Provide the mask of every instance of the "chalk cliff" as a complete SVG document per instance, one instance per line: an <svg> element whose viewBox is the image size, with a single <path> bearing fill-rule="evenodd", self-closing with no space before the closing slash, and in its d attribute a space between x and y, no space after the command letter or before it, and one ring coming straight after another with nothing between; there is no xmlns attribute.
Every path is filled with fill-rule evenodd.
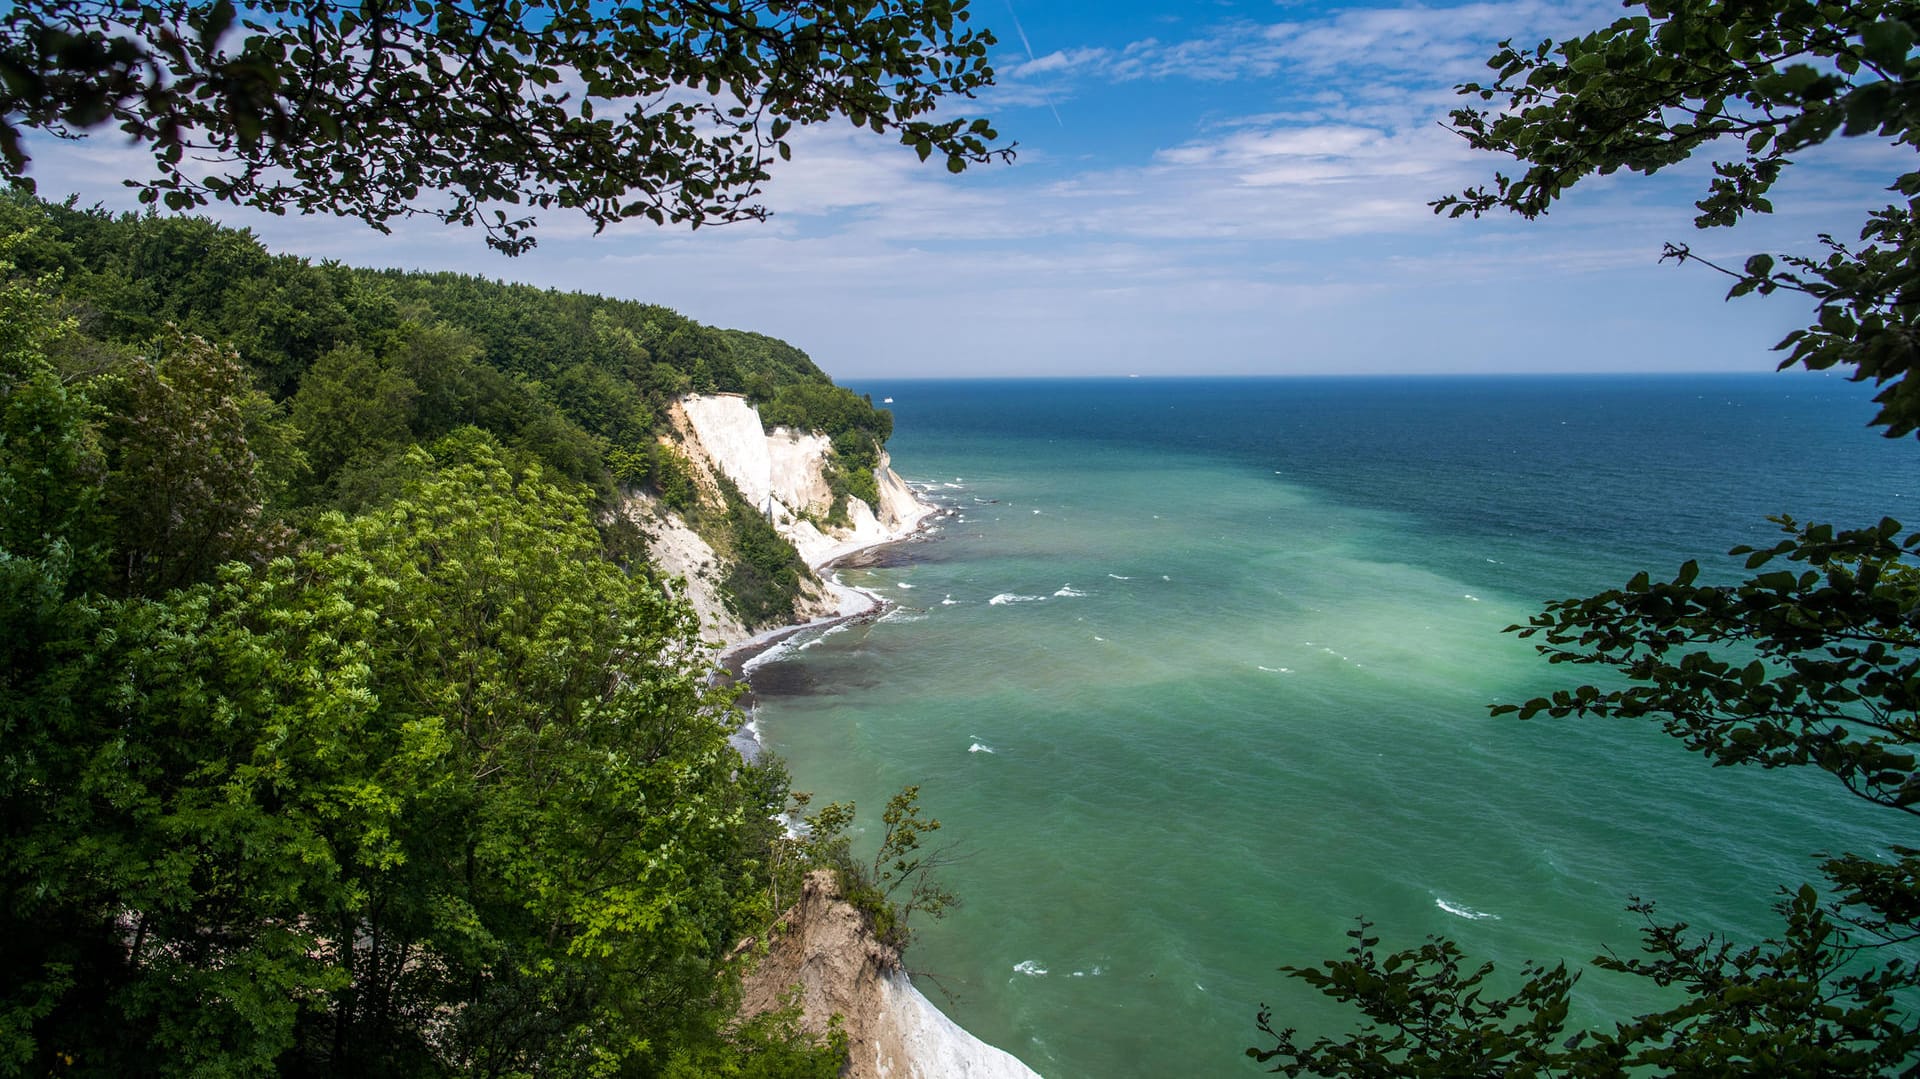
<svg viewBox="0 0 1920 1079"><path fill-rule="evenodd" d="M690 465L703 498L718 500L718 477L724 476L795 548L814 572L854 551L910 535L933 510L892 470L884 453L875 476L880 505L849 497L844 526L825 523L834 499L826 478L831 442L825 434L776 428L765 432L758 411L743 397L729 393L681 397L669 410L670 444ZM724 646L744 641L766 626L745 626L724 602L720 586L727 570L713 548L688 522L645 494L634 494L622 509L646 532L651 561L666 574L685 578L687 597L699 614L708 639ZM796 622L859 613L874 600L816 579L807 583L796 609Z"/></svg>
<svg viewBox="0 0 1920 1079"><path fill-rule="evenodd" d="M803 1028L822 1034L837 1014L848 1037L849 1061L843 1077L853 1079L1040 1079L1031 1069L1010 1054L972 1037L922 996L899 966L899 957L872 936L861 913L842 899L832 873L822 870L808 875L800 901L785 914L769 940L752 942L760 954L743 982L742 1015L779 1009L791 987L799 986Z"/></svg>

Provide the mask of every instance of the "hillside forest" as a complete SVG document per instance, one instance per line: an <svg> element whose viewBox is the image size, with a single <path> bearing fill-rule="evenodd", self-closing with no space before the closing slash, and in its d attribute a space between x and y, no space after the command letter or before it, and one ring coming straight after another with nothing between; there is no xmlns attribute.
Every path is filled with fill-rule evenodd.
<svg viewBox="0 0 1920 1079"><path fill-rule="evenodd" d="M647 568L642 521L612 510L637 491L693 520L726 557L755 624L788 615L805 568L759 515L694 491L662 417L685 392L743 393L776 422L832 435L837 492L867 497L891 416L830 381L801 351L768 336L706 327L661 307L452 275L366 270L270 254L251 235L192 218L120 215L13 194L0 199L0 626L0 1039L0 1074L834 1075L843 1048L799 1033L790 1015L732 1023L730 948L775 917L807 863L845 855L791 839L775 818L795 805L778 761L746 762L728 742L738 717L711 674L694 615Z"/></svg>

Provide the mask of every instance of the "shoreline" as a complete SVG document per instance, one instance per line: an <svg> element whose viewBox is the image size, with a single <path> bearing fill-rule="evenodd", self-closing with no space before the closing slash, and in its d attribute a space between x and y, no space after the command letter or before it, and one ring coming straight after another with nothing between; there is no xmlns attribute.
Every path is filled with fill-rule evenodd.
<svg viewBox="0 0 1920 1079"><path fill-rule="evenodd" d="M851 559L894 545L923 541L933 522L952 513L952 507L930 501L923 490L912 491L919 508L902 529L872 543L836 546L809 568L837 602L835 612L803 622L766 629L743 640L723 645L712 658L719 684L744 686L738 703L745 718L731 737L737 749L749 760L754 760L762 747L751 683L751 669L794 637L809 631L828 631L841 626L871 622L885 615L897 602L873 590L846 585L835 571Z"/></svg>

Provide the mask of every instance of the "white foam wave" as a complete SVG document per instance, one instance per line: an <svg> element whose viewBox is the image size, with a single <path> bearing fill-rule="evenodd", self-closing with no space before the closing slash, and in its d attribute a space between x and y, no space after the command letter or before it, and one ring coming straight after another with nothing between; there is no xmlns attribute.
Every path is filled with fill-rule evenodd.
<svg viewBox="0 0 1920 1079"><path fill-rule="evenodd" d="M942 600L940 605L956 605L962 602L952 598L951 594L946 594Z"/></svg>
<svg viewBox="0 0 1920 1079"><path fill-rule="evenodd" d="M1120 580L1130 580L1135 579L1132 577L1109 573L1108 575L1111 579Z"/></svg>
<svg viewBox="0 0 1920 1079"><path fill-rule="evenodd" d="M1171 578L1167 575L1162 575L1161 578L1162 581L1170 582Z"/></svg>
<svg viewBox="0 0 1920 1079"><path fill-rule="evenodd" d="M1469 594L1463 594L1464 599L1475 602L1480 602L1479 597Z"/></svg>
<svg viewBox="0 0 1920 1079"><path fill-rule="evenodd" d="M897 582L897 587L901 589L911 589L915 587L914 585L903 581L904 582Z"/></svg>
<svg viewBox="0 0 1920 1079"><path fill-rule="evenodd" d="M896 607L876 621L880 623L911 623L925 620L928 616L924 613Z"/></svg>
<svg viewBox="0 0 1920 1079"><path fill-rule="evenodd" d="M1058 597L1075 598L1087 596L1089 593L1075 589L1069 584L1065 584L1051 595Z"/></svg>
<svg viewBox="0 0 1920 1079"><path fill-rule="evenodd" d="M1442 898L1435 898L1436 906L1448 913L1469 920L1499 920L1499 915L1479 911L1467 906L1453 904Z"/></svg>
<svg viewBox="0 0 1920 1079"><path fill-rule="evenodd" d="M1257 669L1263 671L1273 673L1292 673L1291 668L1281 667L1269 667L1262 665L1256 665Z"/></svg>
<svg viewBox="0 0 1920 1079"><path fill-rule="evenodd" d="M993 748L976 741L969 745L969 753L985 753L990 755L996 752Z"/></svg>
<svg viewBox="0 0 1920 1079"><path fill-rule="evenodd" d="M1035 508L1031 511L1033 515L1038 515L1042 514L1043 510Z"/></svg>
<svg viewBox="0 0 1920 1079"><path fill-rule="evenodd" d="M1098 635L1093 635L1093 640L1103 642L1107 639Z"/></svg>
<svg viewBox="0 0 1920 1079"><path fill-rule="evenodd" d="M764 664L778 661L797 651L799 646L794 637L789 636L750 658L741 665L742 673L749 676L757 669Z"/></svg>
<svg viewBox="0 0 1920 1079"><path fill-rule="evenodd" d="M1049 973L1048 969L1041 965L1035 960L1027 960L1017 964L1013 968L1014 972L1030 976L1043 976Z"/></svg>
<svg viewBox="0 0 1920 1079"><path fill-rule="evenodd" d="M989 600L989 605L1005 605L1014 603L1033 602L1042 601L1048 597L1033 595L1026 595L1010 593L1002 593L996 595Z"/></svg>

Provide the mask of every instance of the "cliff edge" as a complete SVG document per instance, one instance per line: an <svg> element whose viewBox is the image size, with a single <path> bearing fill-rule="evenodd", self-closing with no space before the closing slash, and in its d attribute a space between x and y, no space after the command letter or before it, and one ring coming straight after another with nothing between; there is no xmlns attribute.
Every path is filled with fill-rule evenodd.
<svg viewBox="0 0 1920 1079"><path fill-rule="evenodd" d="M827 481L832 442L825 434L779 428L766 432L757 409L743 395L706 394L680 397L668 411L671 435L662 439L684 458L703 497L718 500L719 478L724 477L796 550L814 573L849 553L909 536L937 508L920 500L892 469L884 452L875 475L879 506L849 496L844 525L826 523L835 499ZM746 625L725 601L722 583L727 569L712 545L683 517L642 492L629 496L621 508L646 534L650 560L664 574L685 580L685 596L698 612L707 639L723 647L743 642L768 626ZM858 614L876 604L873 598L816 578L805 582L795 606L793 623Z"/></svg>
<svg viewBox="0 0 1920 1079"><path fill-rule="evenodd" d="M874 938L860 912L843 900L831 870L809 873L799 902L790 908L742 984L742 1017L780 1009L789 990L799 986L803 1029L824 1035L833 1016L839 1016L848 1038L849 1058L845 1079L1039 1079L1036 1073L1010 1054L978 1040L942 1013L914 987L899 963L899 955Z"/></svg>

